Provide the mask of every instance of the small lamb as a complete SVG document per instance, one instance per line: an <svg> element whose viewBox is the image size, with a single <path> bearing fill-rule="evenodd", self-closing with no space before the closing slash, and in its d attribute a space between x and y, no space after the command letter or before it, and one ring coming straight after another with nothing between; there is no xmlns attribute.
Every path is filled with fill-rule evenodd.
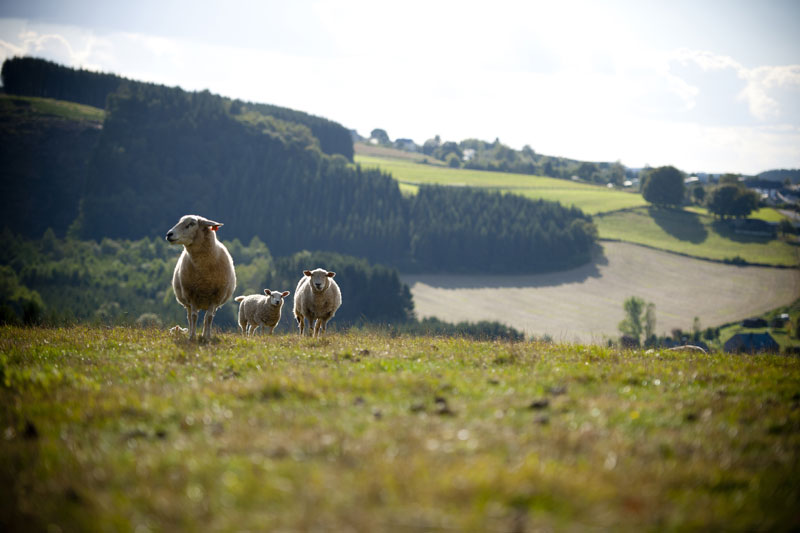
<svg viewBox="0 0 800 533"><path fill-rule="evenodd" d="M236 278L233 261L227 249L216 237L216 232L222 224L196 215L186 215L167 233L166 240L171 244L184 246L173 273L172 285L177 301L186 308L190 340L195 339L199 310L205 310L202 338L207 341L211 336L213 320L218 308L231 298L236 286Z"/></svg>
<svg viewBox="0 0 800 533"><path fill-rule="evenodd" d="M313 328L312 337L318 337L325 332L328 321L332 319L342 302L341 292L337 284L333 279L335 272L330 272L318 267L315 271L305 270L304 275L299 281L295 292L294 303L294 314L299 326L299 332L302 337L305 330L305 319L309 319L309 325Z"/></svg>
<svg viewBox="0 0 800 533"><path fill-rule="evenodd" d="M267 326L271 336L281 317L281 312L285 297L289 295L290 291L279 292L266 289L264 291L265 295L255 294L235 297L235 301L240 302L238 317L238 323L243 335L254 335L256 330L262 326L262 334Z"/></svg>

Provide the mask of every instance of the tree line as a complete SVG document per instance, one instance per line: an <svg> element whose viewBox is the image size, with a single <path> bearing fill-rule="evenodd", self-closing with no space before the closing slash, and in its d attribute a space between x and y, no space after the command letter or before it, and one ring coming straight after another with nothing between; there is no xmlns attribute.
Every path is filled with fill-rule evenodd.
<svg viewBox="0 0 800 533"><path fill-rule="evenodd" d="M80 323L158 327L166 328L176 324L185 326L185 309L176 302L171 286L171 277L181 246L169 246L163 238L81 240L61 239L49 228L40 239L26 239L6 229L0 233L4 246L0 248L0 324L57 325ZM495 322L449 324L433 319L416 321L412 297L408 286L401 281L396 270L358 258L329 252L301 252L285 257L273 257L269 249L257 236L246 245L237 239L223 241L234 259L237 277L236 295L262 293L264 288L294 291L304 269L320 267L335 271L344 301L333 323L334 328L365 327L382 327L400 333L422 333L430 335L461 335L479 338L522 340L522 333ZM217 314L215 326L231 331L236 329L237 304L228 301ZM292 313L291 297L283 310L279 331L293 331L296 326Z"/></svg>
<svg viewBox="0 0 800 533"><path fill-rule="evenodd" d="M644 199L656 205L677 207L691 202L706 206L711 213L723 219L728 217L735 218L742 218L748 216L759 207L759 198L757 193L746 186L745 182L739 180L739 176L728 174L722 175L715 186L707 187L697 183L688 189L685 184L685 175L679 170L671 166L662 166L643 173L640 186Z"/></svg>
<svg viewBox="0 0 800 533"><path fill-rule="evenodd" d="M126 84L107 97L105 119L100 133L86 143L88 158L83 167L84 178L69 183L80 195L62 195L63 213L79 213L68 228L43 214L42 224L54 226L57 235L83 239L160 237L184 213L199 213L223 222L227 236L247 242L258 235L276 255L287 256L303 250L329 250L405 270L479 272L532 272L572 266L588 260L597 233L591 219L576 209L515 196L451 187L422 187L417 195L406 199L388 174L350 164L342 154L328 155L321 150L319 140L307 126L265 115L208 92L188 92L153 84ZM28 179L20 174L18 190L4 202L36 202L35 192L47 187L27 188ZM26 142L24 132L10 135L9 161L14 162L14 144ZM30 238L42 233L25 233L25 223L12 227ZM53 159L66 161L54 147ZM61 174L53 172L49 179L56 183ZM74 161L76 175L80 175L80 161Z"/></svg>
<svg viewBox="0 0 800 533"><path fill-rule="evenodd" d="M109 96L124 87L136 86L164 87L136 81L108 73L101 73L66 67L50 61L31 57L16 57L6 60L3 64L1 74L4 91L9 94L43 97L75 102L104 109ZM246 113L248 109L289 122L306 126L318 140L322 151L330 155L339 154L352 161L353 157L353 148L350 133L344 126L333 121L303 112L272 105L246 103L239 100L232 101L226 98L228 106L234 114Z"/></svg>
<svg viewBox="0 0 800 533"><path fill-rule="evenodd" d="M369 140L383 146L390 146L403 150L414 150L443 162L452 168L505 172L568 179L576 177L589 183L622 185L629 172L620 162L583 162L566 158L539 154L527 145L520 150L516 150L496 139L492 142L475 139L466 139L459 142L443 141L439 135L425 141L421 146L408 139L398 139L392 142L385 130L378 128L372 130Z"/></svg>

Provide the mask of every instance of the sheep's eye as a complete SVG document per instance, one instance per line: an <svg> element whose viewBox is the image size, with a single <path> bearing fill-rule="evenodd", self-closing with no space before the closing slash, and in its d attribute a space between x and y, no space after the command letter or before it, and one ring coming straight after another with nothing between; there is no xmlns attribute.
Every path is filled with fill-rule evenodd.
<svg viewBox="0 0 800 533"><path fill-rule="evenodd" d="M195 223L194 221L190 221L187 225L186 227L189 228L187 227L191 227L196 224Z"/></svg>

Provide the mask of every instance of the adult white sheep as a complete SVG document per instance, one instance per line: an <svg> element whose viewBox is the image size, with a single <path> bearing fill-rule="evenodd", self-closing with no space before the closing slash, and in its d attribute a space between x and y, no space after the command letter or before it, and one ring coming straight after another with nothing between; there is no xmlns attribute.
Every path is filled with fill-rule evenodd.
<svg viewBox="0 0 800 533"><path fill-rule="evenodd" d="M238 323L243 335L254 335L257 328L262 326L262 334L266 326L269 330L271 336L281 317L281 312L285 297L289 295L290 291L281 292L264 289L265 295L255 294L235 297L235 301L240 302L238 317Z"/></svg>
<svg viewBox="0 0 800 533"><path fill-rule="evenodd" d="M325 332L328 321L332 319L342 302L341 292L337 284L333 279L335 272L330 272L318 267L315 271L305 270L304 275L299 281L295 292L294 303L294 314L298 324L300 335L304 334L306 317L309 321L309 325L313 328L312 337L318 337Z"/></svg>
<svg viewBox="0 0 800 533"><path fill-rule="evenodd" d="M216 232L223 224L195 215L186 215L167 233L166 240L171 244L184 246L173 273L172 285L177 301L186 308L189 328L189 339L195 339L199 311L204 309L205 313L202 335L204 340L208 340L212 333L212 323L218 308L231 298L236 286L236 277L232 258L224 245L217 240Z"/></svg>

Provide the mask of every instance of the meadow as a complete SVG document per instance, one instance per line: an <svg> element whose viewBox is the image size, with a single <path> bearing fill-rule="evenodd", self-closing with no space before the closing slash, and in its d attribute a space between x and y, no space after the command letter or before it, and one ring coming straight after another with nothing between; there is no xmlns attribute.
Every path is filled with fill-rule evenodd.
<svg viewBox="0 0 800 533"><path fill-rule="evenodd" d="M602 214L594 217L600 238L629 242L696 257L720 261L738 257L749 263L782 266L797 266L800 262L800 248L796 242L777 238L737 234L729 226L710 215L686 210L661 208L649 206ZM775 210L764 210L760 218L766 218Z"/></svg>
<svg viewBox="0 0 800 533"><path fill-rule="evenodd" d="M103 122L105 115L104 110L89 106L71 102L46 98L15 96L0 94L0 109L5 113L29 113L41 115L48 115L76 121L82 121Z"/></svg>
<svg viewBox="0 0 800 533"><path fill-rule="evenodd" d="M468 186L508 192L534 199L541 199L560 202L564 206L575 206L592 215L604 212L646 205L641 195L594 185L547 177L489 171L462 169L455 169L438 165L421 164L417 160L370 156L356 153L355 162L366 168L378 167L390 173L400 184L403 191L410 194L414 194L420 185L433 184L452 186Z"/></svg>
<svg viewBox="0 0 800 533"><path fill-rule="evenodd" d="M251 339L224 333L208 344L193 344L159 330L78 327L64 329L0 328L0 528L6 531L231 531L383 531L674 530L786 530L799 528L800 361L797 357L627 351L593 346L468 341L456 338L394 336L351 329L318 341L293 335Z"/></svg>
<svg viewBox="0 0 800 533"><path fill-rule="evenodd" d="M739 258L748 263L779 266L794 266L800 263L799 249L795 241L739 235L717 220L703 208L668 209L651 207L639 193L617 190L599 186L546 177L507 173L448 168L440 165L422 164L420 155L401 157L402 151L359 145L355 161L365 167L378 167L392 174L406 194L414 194L421 184L435 184L484 188L521 195L529 198L556 201L564 205L574 205L593 216L601 239L624 241L700 258L721 261ZM765 208L753 213L752 217L773 222L779 221L784 217L773 209Z"/></svg>

